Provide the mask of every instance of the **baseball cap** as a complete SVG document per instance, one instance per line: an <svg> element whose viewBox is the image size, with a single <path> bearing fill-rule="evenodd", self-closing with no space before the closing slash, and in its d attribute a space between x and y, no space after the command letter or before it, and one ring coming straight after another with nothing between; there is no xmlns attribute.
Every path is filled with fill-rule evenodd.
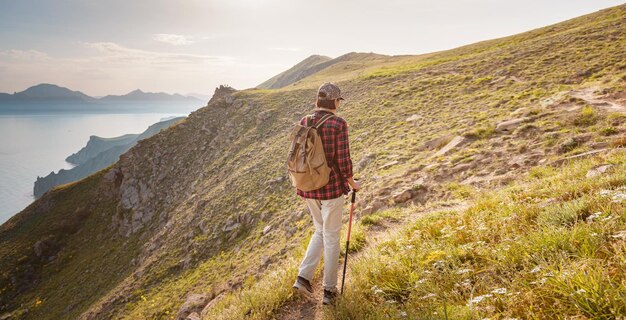
<svg viewBox="0 0 626 320"><path fill-rule="evenodd" d="M345 98L341 97L341 92L339 88L339 87L332 83L328 82L326 82L321 85L318 90L318 94L317 96L319 100L336 100L334 99L345 100L343 99Z"/></svg>

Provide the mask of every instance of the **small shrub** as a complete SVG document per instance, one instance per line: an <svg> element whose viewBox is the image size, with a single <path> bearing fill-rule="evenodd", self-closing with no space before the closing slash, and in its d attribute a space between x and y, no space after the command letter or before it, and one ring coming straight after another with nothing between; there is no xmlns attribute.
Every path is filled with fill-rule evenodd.
<svg viewBox="0 0 626 320"><path fill-rule="evenodd" d="M578 116L573 119L573 124L579 126L588 126L596 123L598 118L598 116L594 110L591 106L585 106L581 111L581 112Z"/></svg>
<svg viewBox="0 0 626 320"><path fill-rule="evenodd" d="M571 137L566 140L559 146L559 150L561 153L565 153L573 150L580 146L580 142L577 140Z"/></svg>
<svg viewBox="0 0 626 320"><path fill-rule="evenodd" d="M484 126L476 128L475 129L464 134L464 137L472 139L489 139L495 132L495 128L492 126Z"/></svg>
<svg viewBox="0 0 626 320"><path fill-rule="evenodd" d="M610 126L600 129L599 133L604 136L609 136L617 133L618 131L616 128L612 126Z"/></svg>
<svg viewBox="0 0 626 320"><path fill-rule="evenodd" d="M375 225L379 225L381 220L382 220L382 217L377 215L367 215L369 216L364 216L360 221L361 225L368 226Z"/></svg>

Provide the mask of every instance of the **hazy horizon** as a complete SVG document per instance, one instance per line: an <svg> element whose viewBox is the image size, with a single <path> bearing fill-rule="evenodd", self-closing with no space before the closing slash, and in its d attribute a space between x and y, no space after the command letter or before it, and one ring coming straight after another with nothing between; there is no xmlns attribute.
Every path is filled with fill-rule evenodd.
<svg viewBox="0 0 626 320"><path fill-rule="evenodd" d="M151 92L211 94L219 84L229 84L238 90L253 87L313 54L327 55L333 58L349 52L372 52L391 55L425 53L449 49L476 42L510 35L549 25L623 3L610 0L569 2L562 0L547 2L537 0L505 3L493 0L460 1L408 0L331 2L327 0L314 2L273 0L264 1L193 1L178 3L169 1L101 2L88 2L76 0L40 2L31 0L19 1L0 0L0 92L12 93L40 83L50 83L80 91L91 96L120 95L138 89Z"/></svg>

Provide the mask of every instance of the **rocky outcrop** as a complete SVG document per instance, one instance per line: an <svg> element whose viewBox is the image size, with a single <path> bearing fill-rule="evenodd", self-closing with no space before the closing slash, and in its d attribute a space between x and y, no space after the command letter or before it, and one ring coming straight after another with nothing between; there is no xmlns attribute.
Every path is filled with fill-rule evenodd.
<svg viewBox="0 0 626 320"><path fill-rule="evenodd" d="M518 127L523 123L529 120L529 118L525 117L521 118L519 118L513 119L498 123L495 129L496 132L501 133L509 133L513 131L514 129Z"/></svg>
<svg viewBox="0 0 626 320"><path fill-rule="evenodd" d="M109 139L92 136L86 146L79 151L68 158L80 165L68 170L62 169L57 173L51 172L47 177L38 177L34 185L33 193L35 197L39 197L44 193L55 186L79 180L116 162L120 156L134 146L141 140L152 136L162 130L176 124L184 119L184 117L179 117L168 120L159 122L152 125L141 134L131 134Z"/></svg>
<svg viewBox="0 0 626 320"><path fill-rule="evenodd" d="M461 146L465 141L466 143L466 138L465 138L461 136L456 136L448 143L435 154L435 156L441 156L445 155L456 148Z"/></svg>
<svg viewBox="0 0 626 320"><path fill-rule="evenodd" d="M196 317L202 310L205 306L209 300L208 294L190 294L184 303L179 309L176 315L177 320L187 320L189 315L195 313Z"/></svg>
<svg viewBox="0 0 626 320"><path fill-rule="evenodd" d="M86 146L77 152L67 157L65 160L70 163L77 165L82 164L97 156L100 153L117 146L129 144L139 136L139 134L128 134L117 137L111 138L103 138L94 135L90 136Z"/></svg>

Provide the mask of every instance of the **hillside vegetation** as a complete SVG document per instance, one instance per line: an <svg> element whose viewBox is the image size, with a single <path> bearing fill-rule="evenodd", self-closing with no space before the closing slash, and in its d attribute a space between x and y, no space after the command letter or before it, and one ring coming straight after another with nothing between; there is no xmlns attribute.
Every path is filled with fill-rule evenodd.
<svg viewBox="0 0 626 320"><path fill-rule="evenodd" d="M312 230L307 212L287 179L284 164L289 128L311 109L320 82L336 81L348 99L339 114L349 122L351 151L356 174L365 187L358 197L354 254L359 256L350 265L345 298L332 310L313 311L314 317L347 319L472 317L605 318L623 316L624 209L623 202L626 95L626 4L527 33L421 56L393 56L353 53L342 56L341 60L282 88L238 91L223 85L205 107L193 112L183 121L139 143L122 156L118 162L82 180L52 189L0 227L0 318L39 319L167 319L193 317L208 319L296 318L312 305L292 297L290 289L303 248ZM610 163L595 176L586 178L588 170ZM441 209L463 202L468 209ZM385 229L392 222L397 233Z"/></svg>

